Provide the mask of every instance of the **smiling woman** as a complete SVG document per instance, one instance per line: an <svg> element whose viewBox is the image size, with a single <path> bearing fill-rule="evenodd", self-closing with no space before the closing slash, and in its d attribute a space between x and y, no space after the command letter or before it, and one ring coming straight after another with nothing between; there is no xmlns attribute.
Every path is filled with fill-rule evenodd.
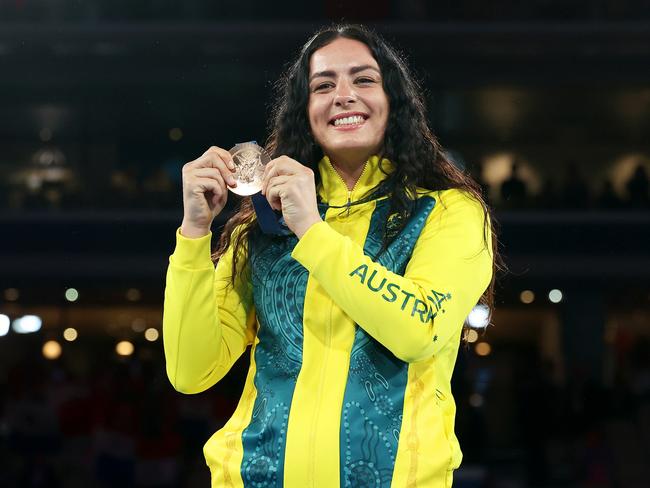
<svg viewBox="0 0 650 488"><path fill-rule="evenodd" d="M234 185L230 153L215 146L183 168L184 215L167 273L163 329L168 378L177 390L192 394L209 388L220 380L250 345L250 368L239 405L228 423L208 440L204 450L214 486L374 486L451 487L453 473L463 456L454 432L455 405L450 385L465 318L478 301L492 305L495 246L488 210L475 183L451 164L428 126L420 90L399 55L375 33L357 24L324 28L309 39L281 82L270 136L266 148L272 158L263 171L262 194L282 216L290 232L281 236L262 233L249 197L224 228L217 251L211 256L210 224L226 203L227 187Z"/></svg>

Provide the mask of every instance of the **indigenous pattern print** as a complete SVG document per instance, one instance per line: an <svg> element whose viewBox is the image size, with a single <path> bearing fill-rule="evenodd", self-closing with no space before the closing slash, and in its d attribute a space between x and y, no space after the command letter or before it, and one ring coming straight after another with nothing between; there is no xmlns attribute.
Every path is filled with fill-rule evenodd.
<svg viewBox="0 0 650 488"><path fill-rule="evenodd" d="M282 486L284 471L284 457L289 410L297 378L302 362L303 333L302 328L304 302L308 276L307 270L291 257L291 252L297 241L297 237L272 238L263 235L249 240L250 257L253 263L253 296L259 322L258 343L255 350L256 372L254 382L258 393L256 398L250 423L242 435L244 454L241 469L246 486L259 487Z"/></svg>
<svg viewBox="0 0 650 488"><path fill-rule="evenodd" d="M351 354L350 367L342 413L340 467L341 485L347 487L390 487L395 462L402 420L403 405L408 373L408 364L400 360L358 326ZM432 197L418 199L417 208L404 230L376 261L395 273L403 275L418 237L436 202ZM379 202L372 217L364 248L364 255L375 256L380 248L388 211L388 200ZM383 287L385 279L379 284L371 284L371 278L367 278L367 286L376 293Z"/></svg>

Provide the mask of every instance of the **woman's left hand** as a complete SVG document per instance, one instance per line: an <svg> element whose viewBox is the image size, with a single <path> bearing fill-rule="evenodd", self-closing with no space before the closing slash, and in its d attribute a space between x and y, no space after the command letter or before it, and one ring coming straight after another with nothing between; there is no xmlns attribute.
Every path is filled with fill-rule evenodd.
<svg viewBox="0 0 650 488"><path fill-rule="evenodd" d="M267 199L274 210L281 210L285 222L291 231L299 238L315 223L322 221L317 206L314 173L311 169L292 159L287 156L281 156L270 161L265 167L262 183L262 193Z"/></svg>

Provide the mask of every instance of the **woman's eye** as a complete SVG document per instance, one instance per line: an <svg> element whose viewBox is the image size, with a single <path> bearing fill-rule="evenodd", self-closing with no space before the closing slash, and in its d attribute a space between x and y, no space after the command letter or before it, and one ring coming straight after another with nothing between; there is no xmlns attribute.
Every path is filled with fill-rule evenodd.
<svg viewBox="0 0 650 488"><path fill-rule="evenodd" d="M367 78L360 78L356 80L361 83L373 83L374 81L373 79Z"/></svg>
<svg viewBox="0 0 650 488"><path fill-rule="evenodd" d="M329 88L329 87L333 85L330 83L324 83L317 85L314 90L315 91L317 91L323 89Z"/></svg>

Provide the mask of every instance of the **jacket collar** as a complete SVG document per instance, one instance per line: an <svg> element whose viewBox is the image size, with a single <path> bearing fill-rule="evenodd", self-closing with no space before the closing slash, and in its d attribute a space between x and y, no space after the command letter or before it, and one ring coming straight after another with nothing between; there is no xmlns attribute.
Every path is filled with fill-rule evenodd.
<svg viewBox="0 0 650 488"><path fill-rule="evenodd" d="M394 171L394 166L388 159L373 155L364 163L364 167L360 176L353 189L349 191L344 181L332 164L328 156L324 156L318 163L318 168L321 180L318 190L321 200L332 205L344 205L348 200L353 201L359 200L365 196L390 174Z"/></svg>

